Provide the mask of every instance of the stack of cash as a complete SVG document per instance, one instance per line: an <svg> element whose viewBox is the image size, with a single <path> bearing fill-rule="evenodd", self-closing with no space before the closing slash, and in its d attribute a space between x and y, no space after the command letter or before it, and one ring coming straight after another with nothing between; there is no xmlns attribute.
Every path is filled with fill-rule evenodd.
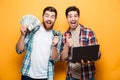
<svg viewBox="0 0 120 80"><path fill-rule="evenodd" d="M22 25L28 25L28 30L30 31L34 29L35 27L40 26L40 22L38 18L36 16L28 14L29 15L25 15L21 18L20 23Z"/></svg>

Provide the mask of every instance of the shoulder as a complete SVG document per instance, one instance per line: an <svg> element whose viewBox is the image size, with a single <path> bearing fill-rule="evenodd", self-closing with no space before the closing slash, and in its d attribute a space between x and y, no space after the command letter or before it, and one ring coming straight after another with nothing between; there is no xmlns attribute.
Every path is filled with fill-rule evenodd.
<svg viewBox="0 0 120 80"><path fill-rule="evenodd" d="M61 35L60 31L52 30L53 35L56 36L61 36Z"/></svg>
<svg viewBox="0 0 120 80"><path fill-rule="evenodd" d="M81 24L80 23L81 30L86 32L90 32L90 33L94 31L92 29L85 26Z"/></svg>

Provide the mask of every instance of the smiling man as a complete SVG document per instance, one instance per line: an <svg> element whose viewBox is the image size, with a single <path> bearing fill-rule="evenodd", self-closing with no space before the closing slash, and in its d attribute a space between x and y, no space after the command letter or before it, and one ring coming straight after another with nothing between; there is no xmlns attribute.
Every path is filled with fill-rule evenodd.
<svg viewBox="0 0 120 80"><path fill-rule="evenodd" d="M67 69L66 80L94 80L95 69L94 62L95 61L90 62L92 61L85 61L81 60L81 62L72 63L71 60L72 55L72 51L73 47L86 46L92 45L96 45L97 43L96 37L92 30L80 24L79 23L80 13L79 9L75 6L71 6L66 9L66 18L69 25L69 29L62 35L61 53L61 58L62 60L67 62Z"/></svg>
<svg viewBox="0 0 120 80"><path fill-rule="evenodd" d="M60 55L59 57L60 37L60 33L54 30L53 31L53 26L56 20L57 16L57 12L55 8L53 7L46 7L43 12L42 18L43 20L42 24L33 29L31 32L28 32L28 25L22 25L20 29L21 34L19 39L16 45L16 49L17 53L21 53L26 50L26 52L23 63L21 70L22 76L21 80L53 80L54 70L54 62L59 59Z"/></svg>

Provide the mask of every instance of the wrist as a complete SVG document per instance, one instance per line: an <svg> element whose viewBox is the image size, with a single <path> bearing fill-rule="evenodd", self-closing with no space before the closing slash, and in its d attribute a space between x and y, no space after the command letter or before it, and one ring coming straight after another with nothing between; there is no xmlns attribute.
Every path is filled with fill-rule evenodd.
<svg viewBox="0 0 120 80"><path fill-rule="evenodd" d="M25 37L26 36L21 34L21 37Z"/></svg>
<svg viewBox="0 0 120 80"><path fill-rule="evenodd" d="M57 47L57 43L52 42L52 47Z"/></svg>
<svg viewBox="0 0 120 80"><path fill-rule="evenodd" d="M53 45L52 43L52 47L57 47L57 44L55 44Z"/></svg>
<svg viewBox="0 0 120 80"><path fill-rule="evenodd" d="M52 47L57 47L57 45L52 45Z"/></svg>
<svg viewBox="0 0 120 80"><path fill-rule="evenodd" d="M66 43L64 46L64 48L68 48L69 50L70 46Z"/></svg>

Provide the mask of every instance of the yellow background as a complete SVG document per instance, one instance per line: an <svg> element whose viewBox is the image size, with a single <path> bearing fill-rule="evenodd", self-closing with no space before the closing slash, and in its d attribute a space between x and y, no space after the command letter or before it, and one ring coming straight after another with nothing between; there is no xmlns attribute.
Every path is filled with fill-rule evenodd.
<svg viewBox="0 0 120 80"><path fill-rule="evenodd" d="M16 54L15 49L15 45L18 40L20 34L19 27L20 29L20 24L19 22L21 17L26 14L32 14L36 16L40 19L41 22L41 17L43 9L47 6L53 6L57 9L58 13L58 17L54 27L62 33L68 28L68 25L65 16L65 9L69 6L73 5L77 6L80 10L81 12L80 23L90 28L94 31L101 46L100 50L101 48L102 55L100 60L96 62L96 66L97 72L95 76L95 80L120 80L120 0L0 0L0 80L20 80L20 69L22 62L22 61L24 54L20 55ZM54 66L56 66L55 71L55 80L65 80L65 63L61 61Z"/></svg>

